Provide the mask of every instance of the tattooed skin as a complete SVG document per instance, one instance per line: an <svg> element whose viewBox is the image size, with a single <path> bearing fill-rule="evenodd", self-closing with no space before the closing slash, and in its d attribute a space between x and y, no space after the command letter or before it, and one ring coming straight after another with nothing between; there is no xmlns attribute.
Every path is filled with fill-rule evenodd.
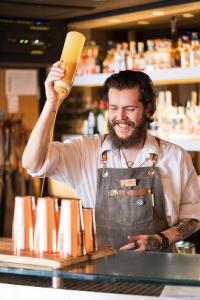
<svg viewBox="0 0 200 300"><path fill-rule="evenodd" d="M147 240L147 244L145 246L145 251L148 251L159 250L163 247L162 246L159 240L156 238L152 236L149 236Z"/></svg>
<svg viewBox="0 0 200 300"><path fill-rule="evenodd" d="M178 236L180 239L184 239L193 233L197 230L198 223L199 221L195 219L183 219L176 225L175 226L176 232Z"/></svg>
<svg viewBox="0 0 200 300"><path fill-rule="evenodd" d="M200 229L200 221L197 220L192 218L187 218L180 220L178 223L171 227L165 230L164 233L169 240L169 244L172 244L176 242L184 239L189 236L193 233ZM137 251L158 251L162 250L163 247L160 239L156 234L154 235L144 235L128 236L129 243L121 247L120 250L129 250L131 249Z"/></svg>

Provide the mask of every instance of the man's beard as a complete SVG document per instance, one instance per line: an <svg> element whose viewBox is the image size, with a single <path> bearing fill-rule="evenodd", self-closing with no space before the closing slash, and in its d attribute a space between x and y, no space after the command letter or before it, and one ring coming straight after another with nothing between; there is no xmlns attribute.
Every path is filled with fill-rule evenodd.
<svg viewBox="0 0 200 300"><path fill-rule="evenodd" d="M134 129L131 135L126 138L120 138L116 133L114 126L119 123L118 121L110 122L108 119L108 125L109 139L111 140L113 147L114 147L118 149L127 149L138 145L144 142L147 132L147 120L145 116L143 116L143 118L140 124L137 127L134 122L129 121L128 124Z"/></svg>

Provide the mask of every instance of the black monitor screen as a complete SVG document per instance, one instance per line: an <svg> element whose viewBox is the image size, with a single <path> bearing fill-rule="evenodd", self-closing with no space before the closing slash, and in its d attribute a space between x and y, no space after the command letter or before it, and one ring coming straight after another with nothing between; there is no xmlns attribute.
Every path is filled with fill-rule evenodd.
<svg viewBox="0 0 200 300"><path fill-rule="evenodd" d="M24 20L10 19L0 18L0 66L13 66L17 65L32 66L44 66L58 60L61 54L62 49L64 42L65 37L67 30L66 24L62 21L53 21L31 20Z"/></svg>

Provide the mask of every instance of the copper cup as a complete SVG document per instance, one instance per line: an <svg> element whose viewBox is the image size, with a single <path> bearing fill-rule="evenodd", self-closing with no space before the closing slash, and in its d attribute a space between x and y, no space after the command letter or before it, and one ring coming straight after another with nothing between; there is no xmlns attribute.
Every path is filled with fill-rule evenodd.
<svg viewBox="0 0 200 300"><path fill-rule="evenodd" d="M54 198L55 204L55 210L56 222L57 230L59 228L60 216L60 210L58 198Z"/></svg>
<svg viewBox="0 0 200 300"><path fill-rule="evenodd" d="M50 253L56 253L57 251L57 229L56 208L56 203L55 198L51 197L44 197L42 198L38 198L37 207L36 222L35 226L34 243L34 250L35 250L37 254Z"/></svg>
<svg viewBox="0 0 200 300"><path fill-rule="evenodd" d="M14 251L27 250L32 251L33 249L34 227L34 222L33 218L35 207L35 201L34 197L30 196L26 196L22 197L17 196L16 198L15 196L14 218L13 217L12 235L13 245Z"/></svg>
<svg viewBox="0 0 200 300"><path fill-rule="evenodd" d="M80 221L80 200L76 199L77 200L70 200L71 204L71 224L72 232L71 230L72 246L72 256L75 257L82 255L82 239Z"/></svg>
<svg viewBox="0 0 200 300"><path fill-rule="evenodd" d="M89 253L93 251L93 228L92 213L92 209L88 208L83 208L83 213L84 229L85 245L86 249L86 253Z"/></svg>
<svg viewBox="0 0 200 300"><path fill-rule="evenodd" d="M63 199L61 202L60 218L58 234L58 250L59 252L62 257L66 257L71 256L72 252L72 246L71 231L72 233L71 224L71 204L69 200Z"/></svg>
<svg viewBox="0 0 200 300"><path fill-rule="evenodd" d="M59 227L58 238L58 249L61 256L71 256L76 257L82 255L81 243L82 239L81 235L80 218L80 208L79 201L78 199L74 200L63 199L61 203L61 210Z"/></svg>
<svg viewBox="0 0 200 300"><path fill-rule="evenodd" d="M96 251L98 250L97 236L96 229L96 222L95 213L95 209L91 209L92 211L92 227L93 243L93 250Z"/></svg>

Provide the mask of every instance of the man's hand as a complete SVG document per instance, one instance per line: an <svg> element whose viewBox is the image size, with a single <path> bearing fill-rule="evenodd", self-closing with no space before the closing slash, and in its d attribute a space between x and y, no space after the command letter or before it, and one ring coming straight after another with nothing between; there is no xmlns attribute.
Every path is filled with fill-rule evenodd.
<svg viewBox="0 0 200 300"><path fill-rule="evenodd" d="M128 240L131 241L131 242L121 247L119 250L133 250L141 252L148 251L159 251L162 249L161 240L160 236L156 235L142 235L128 236Z"/></svg>
<svg viewBox="0 0 200 300"><path fill-rule="evenodd" d="M153 235L140 235L128 236L128 240L131 241L131 242L121 247L119 250L129 250L142 251L140 252L147 251L158 251L162 250L162 243L161 238L159 235L155 234ZM200 221L190 218L186 218L181 220L176 224L170 228L161 232L164 234L168 237L170 244L172 244L184 239L189 236L193 233L200 229Z"/></svg>
<svg viewBox="0 0 200 300"><path fill-rule="evenodd" d="M54 85L55 81L60 80L61 80L64 75L65 75L65 71L63 67L62 66L62 61L60 60L53 64L47 77L45 83L45 89L46 93L47 101L49 101L56 104L57 102L57 94L54 88ZM63 100L65 99L60 99Z"/></svg>

